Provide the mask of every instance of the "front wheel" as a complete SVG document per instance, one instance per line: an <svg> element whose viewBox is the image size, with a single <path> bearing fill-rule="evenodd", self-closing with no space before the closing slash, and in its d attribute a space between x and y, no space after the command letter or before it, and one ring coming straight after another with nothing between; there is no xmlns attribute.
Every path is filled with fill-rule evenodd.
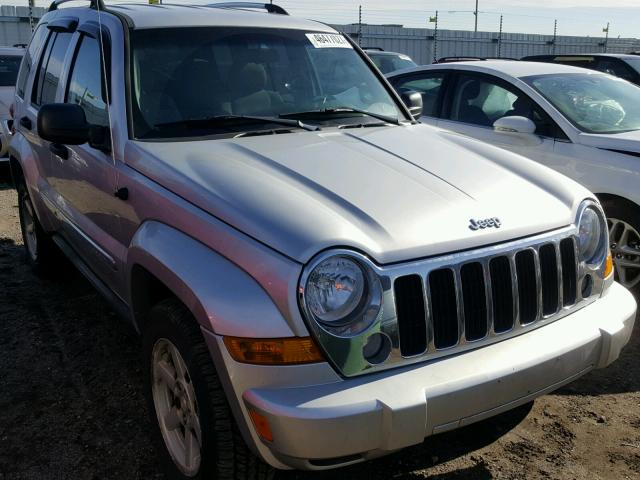
<svg viewBox="0 0 640 480"><path fill-rule="evenodd" d="M636 206L614 201L605 201L602 203L606 214L609 229L610 247L615 267L615 279L629 290L637 289L640 284L640 210Z"/></svg>
<svg viewBox="0 0 640 480"><path fill-rule="evenodd" d="M154 428L155 441L169 479L265 480L273 477L273 470L249 451L242 438L234 420L202 334L191 314L181 303L173 298L160 303L153 308L143 334L143 350L147 383L146 389L149 411Z"/></svg>

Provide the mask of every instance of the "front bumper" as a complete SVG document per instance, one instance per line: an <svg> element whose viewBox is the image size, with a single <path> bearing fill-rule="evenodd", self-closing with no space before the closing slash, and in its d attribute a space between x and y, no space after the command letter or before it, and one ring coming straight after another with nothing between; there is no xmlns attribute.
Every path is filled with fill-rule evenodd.
<svg viewBox="0 0 640 480"><path fill-rule="evenodd" d="M630 339L636 313L636 303L632 294L615 283L600 300L560 320L514 338L476 350L424 364L355 378L293 388L296 383L282 385L282 379L301 367L279 367L279 387L263 386L234 392L241 399L239 406L257 451L272 465L305 469L329 468L379 456L423 441L425 437L469 424L518 406L574 380L594 368L603 368L618 358L621 350ZM247 415L247 409L256 410L268 419L273 435L273 442L263 442L258 439ZM234 377L234 361L223 355L230 377ZM238 383L243 384L248 371L240 368ZM266 372L263 367L253 367L255 375Z"/></svg>

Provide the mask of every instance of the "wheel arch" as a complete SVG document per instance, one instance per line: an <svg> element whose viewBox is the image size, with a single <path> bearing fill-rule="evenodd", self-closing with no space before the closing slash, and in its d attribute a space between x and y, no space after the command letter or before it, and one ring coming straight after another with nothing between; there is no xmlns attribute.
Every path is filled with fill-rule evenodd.
<svg viewBox="0 0 640 480"><path fill-rule="evenodd" d="M171 296L183 303L203 329L221 335L261 338L290 337L294 334L269 295L249 274L219 254L195 239L165 224L155 221L149 221L142 225L131 242L127 259L129 303L136 327L140 332L154 303Z"/></svg>

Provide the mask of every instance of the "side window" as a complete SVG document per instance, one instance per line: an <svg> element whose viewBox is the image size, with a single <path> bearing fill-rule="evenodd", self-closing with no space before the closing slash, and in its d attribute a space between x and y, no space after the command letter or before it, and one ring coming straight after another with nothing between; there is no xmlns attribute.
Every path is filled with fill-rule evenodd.
<svg viewBox="0 0 640 480"><path fill-rule="evenodd" d="M36 55L45 42L48 32L49 32L45 24L40 24L37 28L32 37L32 39L22 61L16 86L16 93L20 98L24 98L26 86Z"/></svg>
<svg viewBox="0 0 640 480"><path fill-rule="evenodd" d="M37 78L32 91L32 103L37 106L54 102L57 89L62 71L63 64L67 49L73 33L65 32L60 32L50 39L48 48L43 56Z"/></svg>
<svg viewBox="0 0 640 480"><path fill-rule="evenodd" d="M405 77L395 81L394 85L397 90L401 92L406 91L414 91L422 94L423 104L423 110L422 115L434 117L438 115L438 100L442 87L444 76L444 72L435 72L428 74L421 74L419 78L415 76Z"/></svg>
<svg viewBox="0 0 640 480"><path fill-rule="evenodd" d="M482 77L463 74L459 76L451 108L450 119L453 120L487 127L491 127L497 119L507 116L521 116L531 119L536 125L535 133L542 136L563 138L567 138L554 121L526 95L515 88L511 89L489 79Z"/></svg>
<svg viewBox="0 0 640 480"><path fill-rule="evenodd" d="M80 105L84 110L88 123L93 125L108 126L108 116L103 79L103 72L99 44L97 40L87 36L83 36L74 61L65 102Z"/></svg>

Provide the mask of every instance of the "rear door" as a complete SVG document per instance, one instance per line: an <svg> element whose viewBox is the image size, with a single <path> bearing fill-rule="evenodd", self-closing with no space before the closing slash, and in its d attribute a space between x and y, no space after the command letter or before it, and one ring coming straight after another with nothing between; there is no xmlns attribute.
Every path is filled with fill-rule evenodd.
<svg viewBox="0 0 640 480"><path fill-rule="evenodd" d="M439 116L442 109L442 102L446 86L447 72L443 70L430 70L413 73L391 78L390 81L394 87L399 92L414 91L421 94L423 102L423 112L420 120L424 123L433 125L437 125Z"/></svg>

